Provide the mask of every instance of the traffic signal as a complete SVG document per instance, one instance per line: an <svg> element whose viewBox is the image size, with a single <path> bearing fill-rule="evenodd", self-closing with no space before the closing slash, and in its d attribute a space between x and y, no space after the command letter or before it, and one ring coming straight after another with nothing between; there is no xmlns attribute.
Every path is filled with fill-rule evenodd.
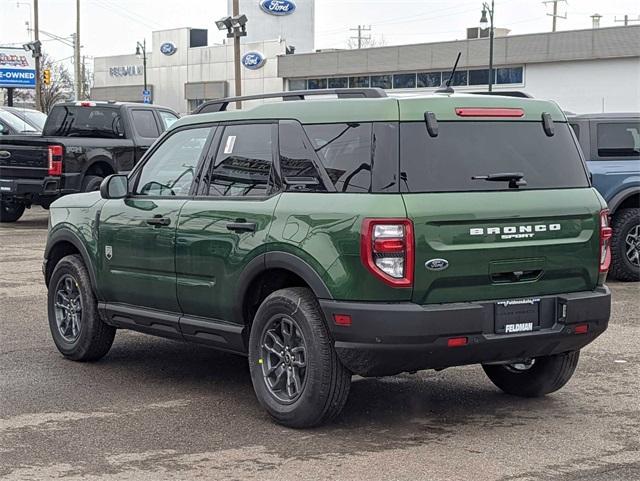
<svg viewBox="0 0 640 481"><path fill-rule="evenodd" d="M43 72L43 81L44 85L50 85L51 83L52 78L51 77L51 70L49 69L44 69Z"/></svg>

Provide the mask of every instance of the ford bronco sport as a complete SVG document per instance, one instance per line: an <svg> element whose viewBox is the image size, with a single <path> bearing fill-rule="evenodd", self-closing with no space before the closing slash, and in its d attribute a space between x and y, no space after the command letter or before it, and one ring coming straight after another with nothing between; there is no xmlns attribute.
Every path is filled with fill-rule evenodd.
<svg viewBox="0 0 640 481"><path fill-rule="evenodd" d="M123 328L204 345L248 356L252 382L259 402L277 422L293 427L315 426L337 416L346 402L352 375L377 376L480 363L491 381L506 393L533 398L559 389L573 376L581 349L606 330L610 313L610 293L604 283L610 260L608 215L604 201L591 185L575 137L559 107L550 102L519 98L448 94L396 99L375 88L281 93L286 102L271 102L243 110L226 111L232 98L213 102L208 112L180 119L163 135L128 176L116 174L104 179L99 192L70 195L53 202L43 270L48 290L49 323L54 342L64 356L77 361L95 361L109 352L117 329ZM326 97L312 100L307 97L321 93Z"/></svg>

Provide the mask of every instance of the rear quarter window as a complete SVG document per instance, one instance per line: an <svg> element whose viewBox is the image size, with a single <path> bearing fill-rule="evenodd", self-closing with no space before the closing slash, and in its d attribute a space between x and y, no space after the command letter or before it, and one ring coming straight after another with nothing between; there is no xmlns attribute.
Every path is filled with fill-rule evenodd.
<svg viewBox="0 0 640 481"><path fill-rule="evenodd" d="M599 157L640 157L640 122L618 122L616 123L599 123L597 126L597 145Z"/></svg>
<svg viewBox="0 0 640 481"><path fill-rule="evenodd" d="M62 106L53 109L45 126L44 136L92 137L103 138L124 138L124 129L118 107L104 107Z"/></svg>
<svg viewBox="0 0 640 481"><path fill-rule="evenodd" d="M423 122L411 122L401 123L400 143L402 191L407 192L443 192L508 190L508 181L473 180L472 177L492 174L522 172L527 185L520 189L550 189L588 187L588 179L577 147L571 135L569 124L555 122L555 135L547 137L540 122L474 121L452 122L439 122L439 133L437 137L430 137Z"/></svg>

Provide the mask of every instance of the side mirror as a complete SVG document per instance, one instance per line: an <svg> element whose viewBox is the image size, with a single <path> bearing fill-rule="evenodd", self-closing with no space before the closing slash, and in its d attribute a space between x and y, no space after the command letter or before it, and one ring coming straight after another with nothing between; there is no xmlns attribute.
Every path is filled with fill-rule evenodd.
<svg viewBox="0 0 640 481"><path fill-rule="evenodd" d="M103 199L121 199L126 197L129 191L128 178L125 174L114 174L106 177L102 182L100 186L100 194Z"/></svg>

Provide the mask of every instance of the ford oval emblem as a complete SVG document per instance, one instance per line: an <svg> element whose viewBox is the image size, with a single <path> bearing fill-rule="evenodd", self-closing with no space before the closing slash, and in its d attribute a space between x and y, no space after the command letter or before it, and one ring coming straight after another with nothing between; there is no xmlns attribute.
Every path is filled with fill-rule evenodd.
<svg viewBox="0 0 640 481"><path fill-rule="evenodd" d="M438 258L429 260L425 263L425 267L429 270L434 271L442 271L448 268L449 264L449 262L445 259Z"/></svg>
<svg viewBox="0 0 640 481"><path fill-rule="evenodd" d="M282 16L293 14L296 9L296 3L292 0L260 0L260 6L263 11L271 15Z"/></svg>
<svg viewBox="0 0 640 481"><path fill-rule="evenodd" d="M262 53L256 51L252 51L246 53L242 58L242 65L246 68L252 70L256 70L261 68L266 63L266 59Z"/></svg>
<svg viewBox="0 0 640 481"><path fill-rule="evenodd" d="M176 46L173 42L166 42L162 44L161 43L160 49L161 53L168 56L172 55L177 51L177 47Z"/></svg>

